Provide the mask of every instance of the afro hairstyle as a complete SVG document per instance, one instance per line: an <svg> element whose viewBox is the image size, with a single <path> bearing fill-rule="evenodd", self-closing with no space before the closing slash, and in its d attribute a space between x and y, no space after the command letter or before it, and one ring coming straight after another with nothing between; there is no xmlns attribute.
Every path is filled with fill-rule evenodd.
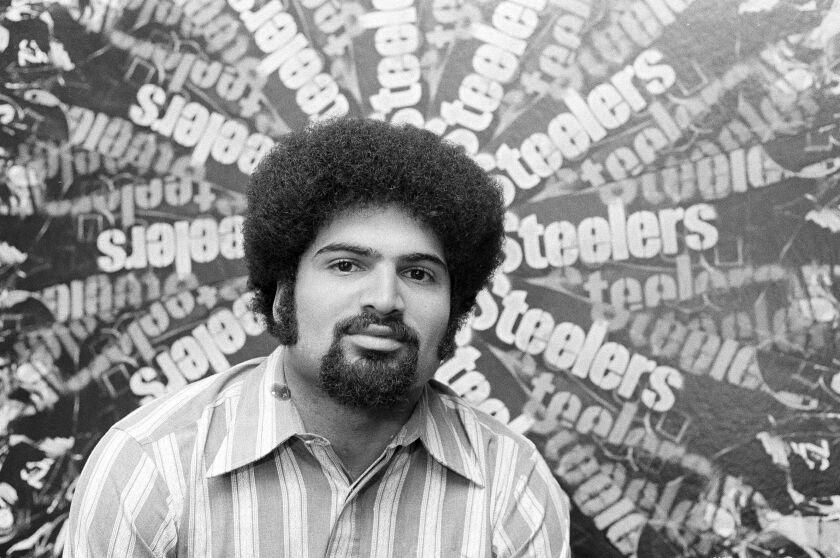
<svg viewBox="0 0 840 558"><path fill-rule="evenodd" d="M247 195L248 206L244 223L244 244L250 287L254 292L254 310L264 318L269 331L287 346L298 342L292 294L299 260L323 226L327 226L336 215L357 208L371 208L395 205L430 228L441 242L450 273L450 316L447 331L439 352L442 359L450 358L454 350L454 336L475 304L476 297L503 259L504 207L499 187L461 148L427 131L408 125L394 125L374 120L340 118L313 124L304 130L283 135L251 174ZM283 324L274 319L273 305L279 283L282 288L281 299Z"/></svg>

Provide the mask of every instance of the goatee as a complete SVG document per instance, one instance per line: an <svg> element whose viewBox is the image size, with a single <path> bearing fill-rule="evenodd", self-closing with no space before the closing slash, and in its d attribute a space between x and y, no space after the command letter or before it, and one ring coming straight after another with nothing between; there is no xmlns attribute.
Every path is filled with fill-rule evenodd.
<svg viewBox="0 0 840 558"><path fill-rule="evenodd" d="M403 323L400 316L382 316L371 313L364 313L341 321L335 325L333 340L327 352L321 360L319 387L329 396L342 404L361 409L389 409L398 407L408 402L409 396L418 379L417 371L419 347L418 337L415 331ZM394 351L362 351L361 355L351 362L341 342L342 336L362 333L371 325L385 326L391 329L389 337L401 342L404 346Z"/></svg>

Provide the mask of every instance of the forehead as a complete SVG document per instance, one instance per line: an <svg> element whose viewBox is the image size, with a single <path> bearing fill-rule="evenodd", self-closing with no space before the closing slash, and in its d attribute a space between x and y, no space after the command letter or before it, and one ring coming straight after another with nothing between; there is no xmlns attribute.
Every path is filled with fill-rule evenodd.
<svg viewBox="0 0 840 558"><path fill-rule="evenodd" d="M307 252L316 252L321 248L333 243L348 243L370 248L384 255L395 255L422 252L431 253L443 260L444 254L442 243L430 227L409 214L398 206L391 206L368 208L356 208L339 213L319 230Z"/></svg>

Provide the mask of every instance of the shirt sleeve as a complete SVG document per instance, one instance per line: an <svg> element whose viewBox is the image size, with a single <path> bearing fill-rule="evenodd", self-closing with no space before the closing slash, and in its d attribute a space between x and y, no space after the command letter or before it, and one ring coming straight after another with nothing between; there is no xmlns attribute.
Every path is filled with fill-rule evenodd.
<svg viewBox="0 0 840 558"><path fill-rule="evenodd" d="M493 535L494 555L500 557L532 557L571 558L570 545L570 509L568 497L562 490L545 462L538 452L534 451L530 458L530 465L524 473L519 476L513 486L513 492L507 500L507 505Z"/></svg>
<svg viewBox="0 0 840 558"><path fill-rule="evenodd" d="M153 460L140 443L123 430L111 428L97 445L87 462L79 478L71 505L63 558L108 558L115 557L150 558L173 558L175 554L176 532L174 515L168 507L169 491Z"/></svg>

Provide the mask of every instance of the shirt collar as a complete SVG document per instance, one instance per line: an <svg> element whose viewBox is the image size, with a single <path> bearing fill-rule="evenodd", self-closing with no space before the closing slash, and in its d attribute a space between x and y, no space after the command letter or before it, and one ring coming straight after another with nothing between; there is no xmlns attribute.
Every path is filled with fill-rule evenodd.
<svg viewBox="0 0 840 558"><path fill-rule="evenodd" d="M295 434L305 434L303 423L296 408L288 397L284 399L274 395L285 387L285 377L281 363L282 355L282 346L278 346L263 362L244 379L238 402L231 418L228 422L227 432L215 456L206 456L212 461L206 473L206 478L224 474L263 458ZM222 411L218 406L214 412Z"/></svg>
<svg viewBox="0 0 840 558"><path fill-rule="evenodd" d="M447 386L433 379L424 386L423 394L409 419L393 441L391 445L407 445L419 439L430 455L443 466L480 486L484 487L484 479L476 449L480 443L480 438L477 430L478 424L473 411ZM468 424L477 428L467 429Z"/></svg>
<svg viewBox="0 0 840 558"><path fill-rule="evenodd" d="M238 403L229 423L226 435L214 456L206 456L212 462L206 473L206 477L222 475L263 458L294 435L306 434L302 420L291 399L282 397L282 391L285 387L285 377L282 365L282 346L278 346L244 381ZM422 395L409 419L391 443L390 446L406 446L419 440L431 456L442 465L480 486L484 486L484 479L476 451L480 440L474 411L458 399L457 395L442 383L432 380L424 386Z"/></svg>

